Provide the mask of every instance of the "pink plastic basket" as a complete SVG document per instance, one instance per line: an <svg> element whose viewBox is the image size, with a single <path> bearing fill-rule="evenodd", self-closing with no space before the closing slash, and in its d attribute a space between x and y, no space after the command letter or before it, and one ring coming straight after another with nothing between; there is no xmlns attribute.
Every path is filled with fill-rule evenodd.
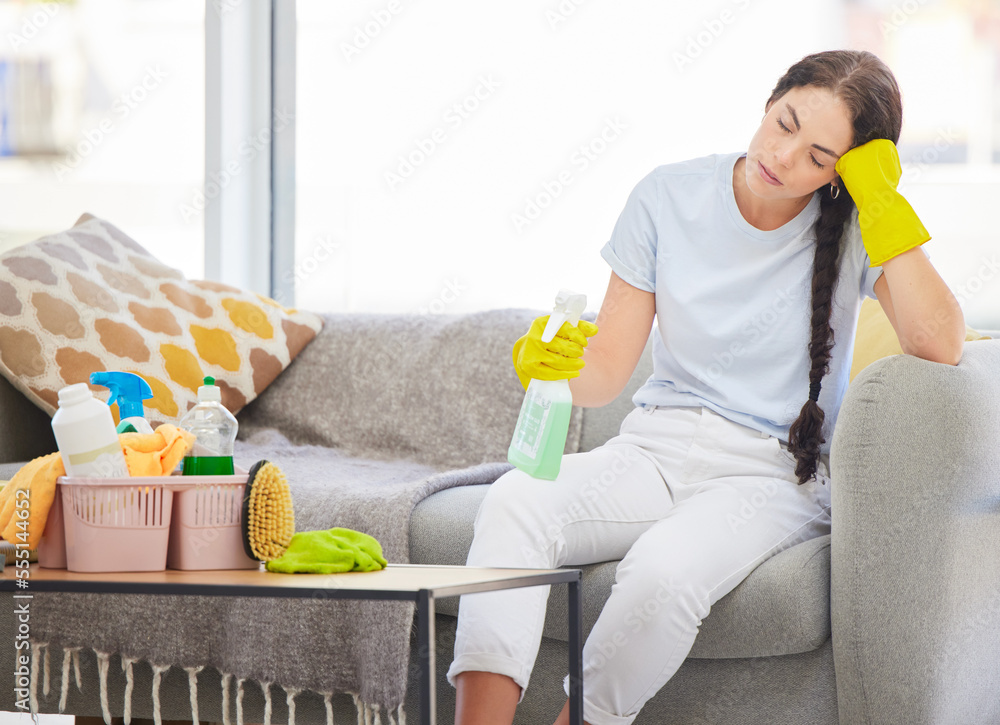
<svg viewBox="0 0 1000 725"><path fill-rule="evenodd" d="M59 552L64 551L66 569L79 572L161 571L169 567L179 569L247 569L259 567L259 563L246 555L243 548L240 521L242 499L248 473L242 470L233 476L172 476L111 479L60 477L57 481L60 492L62 527L58 526L58 513L53 506L42 540L46 545L46 563L42 563L42 546L39 551L39 565L60 569ZM60 547L58 528L63 530L65 545Z"/></svg>
<svg viewBox="0 0 1000 725"><path fill-rule="evenodd" d="M181 477L186 485L175 489L174 509L168 546L167 563L168 568L189 570L222 569L250 569L259 567L259 562L246 555L243 544L241 525L242 500L248 475L244 472L233 476L195 476Z"/></svg>
<svg viewBox="0 0 1000 725"><path fill-rule="evenodd" d="M159 483L155 477L110 479L102 478L60 477L57 481L61 486L67 570L81 572L155 571L165 569L173 493L170 488Z"/></svg>
<svg viewBox="0 0 1000 725"><path fill-rule="evenodd" d="M47 517L45 528L38 544L38 565L45 568L64 569L67 567L64 521L62 513L62 500L61 487L57 486L57 492L54 498Z"/></svg>

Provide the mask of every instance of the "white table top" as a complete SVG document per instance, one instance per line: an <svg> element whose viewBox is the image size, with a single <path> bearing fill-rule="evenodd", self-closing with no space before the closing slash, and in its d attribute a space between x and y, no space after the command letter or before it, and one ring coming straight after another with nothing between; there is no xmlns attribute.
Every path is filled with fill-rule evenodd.
<svg viewBox="0 0 1000 725"><path fill-rule="evenodd" d="M323 591L331 598L362 598L415 599L418 592L426 589L433 597L452 596L479 591L579 581L579 570L508 569L392 564L380 571L331 574L288 574L267 572L262 566L256 570L173 570L146 572L81 573L60 569L47 569L31 564L24 588L15 588L15 566L8 566L0 575L0 589L28 595L36 591L72 591L240 596L275 596L324 598Z"/></svg>

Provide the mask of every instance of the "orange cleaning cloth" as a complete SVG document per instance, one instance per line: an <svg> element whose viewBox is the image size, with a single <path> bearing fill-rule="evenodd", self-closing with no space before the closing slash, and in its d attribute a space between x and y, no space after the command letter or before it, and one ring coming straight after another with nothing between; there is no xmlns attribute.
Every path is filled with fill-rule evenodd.
<svg viewBox="0 0 1000 725"><path fill-rule="evenodd" d="M127 466L131 476L169 476L195 442L194 434L165 423L158 426L152 434L134 433L123 433L118 436L124 452Z"/></svg>
<svg viewBox="0 0 1000 725"><path fill-rule="evenodd" d="M48 514L56 493L56 479L66 473L60 454L56 452L33 460L23 466L0 492L0 536L12 544L26 544L29 549L36 549L43 532ZM22 511L28 511L25 516L19 515Z"/></svg>
<svg viewBox="0 0 1000 725"><path fill-rule="evenodd" d="M56 492L56 479L66 474L61 455L57 452L33 460L23 466L0 492L0 537L14 544L26 543L30 549L36 548L43 532ZM130 475L134 477L170 475L194 443L195 436L170 424L161 424L152 434L130 433L118 434ZM18 516L19 510L24 510L24 504L16 505L23 500L28 500L27 516ZM28 495L18 495L17 490L26 490Z"/></svg>

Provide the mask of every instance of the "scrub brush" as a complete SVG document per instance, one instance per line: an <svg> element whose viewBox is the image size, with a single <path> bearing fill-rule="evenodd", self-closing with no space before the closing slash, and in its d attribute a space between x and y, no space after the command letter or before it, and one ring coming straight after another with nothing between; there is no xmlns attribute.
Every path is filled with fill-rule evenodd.
<svg viewBox="0 0 1000 725"><path fill-rule="evenodd" d="M256 463L249 471L242 504L241 521L244 548L247 556L259 561L268 561L281 557L285 552L295 531L294 513L290 489L286 477L276 465L265 459Z"/></svg>

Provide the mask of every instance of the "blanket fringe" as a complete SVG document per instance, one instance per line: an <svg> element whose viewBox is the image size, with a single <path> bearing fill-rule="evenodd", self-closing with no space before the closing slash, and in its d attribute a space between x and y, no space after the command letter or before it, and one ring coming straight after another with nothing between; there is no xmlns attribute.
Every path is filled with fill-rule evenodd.
<svg viewBox="0 0 1000 725"><path fill-rule="evenodd" d="M112 717L110 711L108 700L108 674L110 657L110 653L95 650L98 660L98 666L100 686L100 697L102 712L106 723L112 723Z"/></svg>
<svg viewBox="0 0 1000 725"><path fill-rule="evenodd" d="M124 697L123 714L124 725L130 725L131 717L132 694L134 687L133 664L138 660L135 658L130 658L122 655L121 660L122 667L126 674L126 685Z"/></svg>
<svg viewBox="0 0 1000 725"><path fill-rule="evenodd" d="M33 721L37 723L38 706L37 689L37 685L39 662L40 643L31 642L32 658L29 687L29 709Z"/></svg>
<svg viewBox="0 0 1000 725"><path fill-rule="evenodd" d="M299 689L289 687L285 687L286 695L286 703L288 711L288 725L295 725L295 704L294 697L302 691Z"/></svg>
<svg viewBox="0 0 1000 725"><path fill-rule="evenodd" d="M203 666L184 667L188 673L189 687L189 693L192 716L192 725L199 725L197 690L197 673L203 669Z"/></svg>
<svg viewBox="0 0 1000 725"><path fill-rule="evenodd" d="M264 720L263 725L271 725L272 704L270 688L272 683L267 681L259 681L262 688L265 699Z"/></svg>
<svg viewBox="0 0 1000 725"><path fill-rule="evenodd" d="M163 673L170 669L170 665L158 665L150 663L154 673L152 683L152 695L154 710L153 712L155 725L162 725L162 720L160 706L160 685Z"/></svg>
<svg viewBox="0 0 1000 725"><path fill-rule="evenodd" d="M43 643L42 648L44 651L44 663L43 668L44 672L43 683L43 694L47 699L50 691L50 648L48 643Z"/></svg>
<svg viewBox="0 0 1000 725"><path fill-rule="evenodd" d="M80 673L79 660L79 653L80 647L64 648L61 678L61 688L59 704L58 708L60 713L64 713L66 706L68 697L69 685L69 671L71 661L75 666L75 676L77 689L80 691L82 686Z"/></svg>
<svg viewBox="0 0 1000 725"><path fill-rule="evenodd" d="M64 712L68 696L69 682L69 671L72 654L70 649L64 648L63 653L63 660L61 674L61 689L58 709L60 714Z"/></svg>
<svg viewBox="0 0 1000 725"><path fill-rule="evenodd" d="M50 643L32 642L29 702L32 720L37 722L38 708L38 685L41 678L43 694L47 699L51 688L50 667ZM80 660L80 647L63 647L58 712L65 713L70 682L70 668L72 663L77 689L82 692ZM94 649L98 662L101 708L105 722L112 722L108 693L108 677L111 653ZM382 708L379 704L365 704L358 693L349 693L356 707L358 725L383 725ZM140 659L121 655L121 665L126 677L123 710L123 725L130 725L134 679L133 665ZM163 675L172 665L158 665L150 663L153 673L152 686L153 718L155 725L162 725L160 698L160 687ZM199 725L197 686L197 675L205 666L184 667L188 674L190 703L192 715L192 725ZM223 725L232 725L230 713L230 684L234 676L224 672L221 680ZM296 696L302 692L302 688L284 687L289 725L295 725ZM386 725L406 725L404 704L400 703L395 709L386 709L385 716ZM272 709L271 682L259 681L265 698L264 725L271 725ZM236 699L237 725L244 725L243 704L245 678L237 678L237 694ZM322 692L327 725L335 725L331 692Z"/></svg>
<svg viewBox="0 0 1000 725"><path fill-rule="evenodd" d="M229 704L230 698L229 685L232 675L228 673L223 673L221 682L222 692L222 701L223 725L231 725L229 710Z"/></svg>
<svg viewBox="0 0 1000 725"><path fill-rule="evenodd" d="M241 678L238 680L237 703L237 725L243 725L243 716L242 703L244 694L243 685L245 679Z"/></svg>
<svg viewBox="0 0 1000 725"><path fill-rule="evenodd" d="M364 708L361 702L359 695L354 693L350 693L356 707L358 717L357 718L357 725L365 725L364 720Z"/></svg>
<svg viewBox="0 0 1000 725"><path fill-rule="evenodd" d="M334 725L333 713L332 704L332 692L324 692L323 695L327 718L327 725Z"/></svg>
<svg viewBox="0 0 1000 725"><path fill-rule="evenodd" d="M72 648L73 654L73 662L75 682L78 691L82 692L81 666L80 665L80 651L83 647Z"/></svg>

